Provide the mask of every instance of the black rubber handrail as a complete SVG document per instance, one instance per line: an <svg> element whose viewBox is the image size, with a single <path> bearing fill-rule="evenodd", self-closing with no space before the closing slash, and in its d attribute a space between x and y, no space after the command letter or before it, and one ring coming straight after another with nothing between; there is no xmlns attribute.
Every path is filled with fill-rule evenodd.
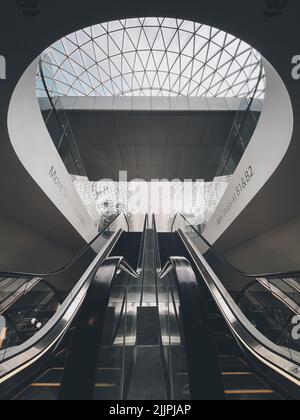
<svg viewBox="0 0 300 420"><path fill-rule="evenodd" d="M144 220L143 230L139 253L138 260L138 270L141 270L143 266L144 253L145 241L145 237L146 229L148 228L149 224L149 217L147 213Z"/></svg>
<svg viewBox="0 0 300 420"><path fill-rule="evenodd" d="M68 355L63 378L60 390L59 400L93 400L97 367L97 363L102 342L107 310L112 290L112 284L114 279L121 269L137 279L139 276L131 267L123 257L112 257L106 259L101 265L93 278L84 301L81 307Z"/></svg>
<svg viewBox="0 0 300 420"><path fill-rule="evenodd" d="M214 253L217 258L223 263L228 266L240 275L242 275L253 280L245 286L239 294L236 300L237 305L240 307L241 302L247 291L253 286L257 284L259 278L264 278L268 280L279 278L283 281L287 277L299 277L300 273L294 272L296 273L281 273L265 274L253 275L244 273L236 268L234 266L221 256L218 253L200 233L188 221L185 216L181 214L177 214L174 219L172 226L172 232L173 230L177 215L180 215L199 236ZM273 292L272 294L274 298L278 300L283 304L290 310L292 309L288 307L287 303L282 300L277 294ZM269 313L270 316L274 318L273 314ZM270 293L272 292L266 288Z"/></svg>
<svg viewBox="0 0 300 420"><path fill-rule="evenodd" d="M177 213L174 218L171 227L171 231L174 232L174 227L177 217L181 216L186 222L201 239L208 247L213 253L220 261L240 275L250 278L260 278L272 279L279 278L296 277L300 277L300 270L287 272L262 273L258 274L254 274L246 273L240 270L234 266L221 255L218 252L213 245L210 244L206 239L187 219L182 213Z"/></svg>
<svg viewBox="0 0 300 420"><path fill-rule="evenodd" d="M145 265L145 253L147 234L146 234L148 227L149 229L149 218L148 213L145 217L145 219L142 236L139 255L138 269L141 273L141 285L140 302L139 302L141 307L142 305L144 293L145 273L144 269Z"/></svg>
<svg viewBox="0 0 300 420"><path fill-rule="evenodd" d="M201 290L192 266L186 258L180 257L171 257L158 277L163 278L173 270L175 275L180 303L182 326L188 367L190 391L192 400L223 400L225 397L223 383L218 360L218 356L212 330L211 331L209 314L207 309L204 296Z"/></svg>
<svg viewBox="0 0 300 420"><path fill-rule="evenodd" d="M81 251L72 258L72 260L59 269L52 272L46 273L32 273L12 271L0 271L0 277L12 277L17 278L22 277L27 278L42 277L44 278L60 274L71 267L73 265L80 260L80 259L85 253L103 234L120 216L124 216L128 231L130 230L128 221L127 217L125 213L120 213L111 221L97 234L93 240L86 245L84 247Z"/></svg>
<svg viewBox="0 0 300 420"><path fill-rule="evenodd" d="M98 258L91 265L79 284L73 290L70 303L65 300L60 311L54 319L49 321L45 326L42 334L38 333L36 338L31 338L27 343L23 343L21 347L17 346L8 349L4 356L3 361L7 369L3 371L1 376L0 399L10 399L14 397L19 389L23 389L24 385L30 380L36 378L36 366L42 366L44 358L54 356L58 346L68 331L73 330L71 323L77 318L77 313L80 309L86 295L87 290L95 274L101 265L103 260ZM106 255L108 255L115 245L121 234L121 229L113 236L107 247ZM36 349L36 359L32 360L32 349Z"/></svg>
<svg viewBox="0 0 300 420"><path fill-rule="evenodd" d="M159 242L158 238L156 222L155 216L153 213L152 218L152 225L154 233L155 247L155 267L156 271L155 274L156 278L155 280L156 300L157 306L159 306L159 302L158 283L158 273L161 269L161 260L159 246Z"/></svg>

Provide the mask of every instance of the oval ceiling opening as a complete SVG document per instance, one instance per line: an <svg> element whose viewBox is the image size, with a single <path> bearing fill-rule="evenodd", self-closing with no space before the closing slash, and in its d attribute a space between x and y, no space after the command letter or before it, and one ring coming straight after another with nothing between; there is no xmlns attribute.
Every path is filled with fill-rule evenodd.
<svg viewBox="0 0 300 420"><path fill-rule="evenodd" d="M73 33L58 41L45 51L44 62L49 65L49 70L56 83L57 94L68 96L159 96L220 97L248 97L256 85L262 70L261 56L256 50L241 40L216 28L189 21L167 18L137 18L104 23L86 28ZM256 98L262 98L264 93L264 81L262 77L256 92ZM43 96L42 84L38 83L39 93Z"/></svg>

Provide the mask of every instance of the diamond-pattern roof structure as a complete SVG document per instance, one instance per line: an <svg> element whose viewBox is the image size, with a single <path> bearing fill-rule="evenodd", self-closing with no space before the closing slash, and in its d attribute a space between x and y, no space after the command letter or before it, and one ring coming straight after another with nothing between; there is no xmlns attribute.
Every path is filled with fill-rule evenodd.
<svg viewBox="0 0 300 420"><path fill-rule="evenodd" d="M247 44L231 35L215 28L189 21L165 18L138 18L99 24L76 32L58 41L47 50L45 56L46 64L51 65L58 95L77 96L182 96L207 97L247 97L256 85L261 72L262 63L260 54ZM264 81L262 78L255 97L263 97ZM38 87L39 92L42 96L42 89Z"/></svg>

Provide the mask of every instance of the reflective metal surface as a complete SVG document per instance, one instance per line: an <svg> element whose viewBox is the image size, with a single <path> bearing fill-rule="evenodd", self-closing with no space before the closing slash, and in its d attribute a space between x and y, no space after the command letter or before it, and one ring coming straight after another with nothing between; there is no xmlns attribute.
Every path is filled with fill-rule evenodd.
<svg viewBox="0 0 300 420"><path fill-rule="evenodd" d="M0 342L3 348L0 352L0 391L3 396L7 390L5 384L9 379L13 379L17 373L21 373L35 362L40 359L57 345L72 322L85 296L94 272L127 227L124 218L119 217L107 228L102 231L93 242L93 250L89 246L80 254L79 259L84 258L85 262L82 266L81 271L76 268L71 265L70 269L62 270L63 274L68 273L68 280L71 290L65 290L63 298L60 300L60 294L55 292L54 284L62 283L62 275L59 270L57 275L47 274L47 280L34 278L36 283L33 288L26 289L12 305L2 312L0 325L1 329ZM42 294L41 299L37 298L38 293ZM5 278L6 285L11 284ZM17 280L20 275L16 272ZM76 279L76 270L79 274ZM99 253L94 251L99 248ZM20 331L23 335L20 339ZM7 340L8 335L10 340Z"/></svg>
<svg viewBox="0 0 300 420"><path fill-rule="evenodd" d="M209 253L210 248L185 220L179 216L174 224L174 230L177 230L181 238L188 249L193 259L211 292L213 297L224 316L233 333L253 355L266 365L274 370L297 385L300 385L300 354L297 350L297 343L293 342L291 335L289 341L286 340L288 334L281 331L281 343L283 334L283 344L280 345L273 341L264 334L262 329L258 329L254 322L250 322L249 315L245 311L241 309L241 300L236 297L238 296L230 286L234 285L225 279L229 278L233 280L234 276L230 270L231 275L220 277L221 268L217 274L207 260L214 261ZM276 308L273 310L278 311L280 305L284 305L285 310L290 310L292 314L298 313L298 305L282 290L276 286L276 281L271 285L272 278L267 281L265 278L259 286L263 289L266 297L273 299L270 307L270 300L264 301L264 305L269 302L269 308ZM244 283L246 285L259 283L253 276L252 280L248 276ZM281 329L285 327L283 320L277 317L276 320L280 321ZM266 308L261 306L260 313L264 314ZM242 278L238 281L243 285Z"/></svg>

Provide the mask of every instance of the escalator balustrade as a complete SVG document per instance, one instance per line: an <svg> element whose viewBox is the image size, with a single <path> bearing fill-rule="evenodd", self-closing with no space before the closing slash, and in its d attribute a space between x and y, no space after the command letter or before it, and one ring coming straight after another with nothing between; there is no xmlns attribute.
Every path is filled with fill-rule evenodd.
<svg viewBox="0 0 300 420"><path fill-rule="evenodd" d="M211 245L207 241L199 231L197 226L191 225L185 216L179 214L173 219L172 228L174 233L172 253L177 252L179 256L181 247L185 256L187 251L194 269L198 274L199 283L209 294L211 300L216 304L220 318L225 320L229 330L223 340L228 345L230 336L232 342L236 343L242 352L243 359L252 369L261 382L267 385L267 389L262 394L267 400L273 392L272 398L294 399L298 400L300 396L300 364L299 341L293 334L294 326L292 322L295 316L299 316L299 292L300 272L251 274L244 273L231 264Z"/></svg>
<svg viewBox="0 0 300 420"><path fill-rule="evenodd" d="M15 386L15 392L10 392L10 398L25 400L212 400L271 400L298 399L296 380L291 380L281 374L279 361L284 360L294 368L290 375L296 377L298 343L292 339L291 320L299 311L300 276L292 275L248 276L233 269L217 256L194 227L188 224L185 218L178 216L172 225L174 232L157 233L155 217L146 216L142 234L119 230L106 257L96 265L90 277L89 286L76 313L52 352L22 386ZM46 279L37 276L13 278L3 276L0 286L0 296L5 324L1 344L3 349L25 344L44 331L48 323L60 310L65 300ZM248 334L252 334L252 344L260 338L260 348L251 347ZM261 350L268 352L269 361L259 355ZM109 241L114 233L110 232L104 239Z"/></svg>

